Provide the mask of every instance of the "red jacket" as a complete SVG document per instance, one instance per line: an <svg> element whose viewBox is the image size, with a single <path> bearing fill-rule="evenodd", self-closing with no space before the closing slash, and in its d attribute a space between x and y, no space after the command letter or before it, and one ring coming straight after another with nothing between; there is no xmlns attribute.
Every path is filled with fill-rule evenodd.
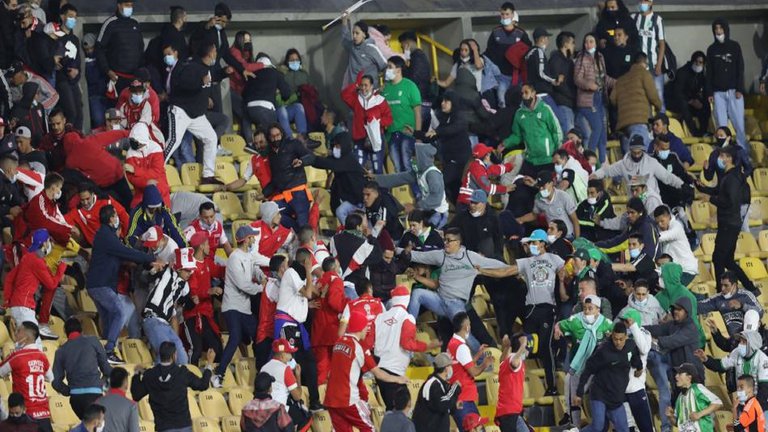
<svg viewBox="0 0 768 432"><path fill-rule="evenodd" d="M67 223L56 202L48 198L43 191L32 199L27 205L23 213L27 226L28 232L43 228L47 229L55 243L64 246L69 242L71 231L71 226Z"/></svg>
<svg viewBox="0 0 768 432"><path fill-rule="evenodd" d="M43 258L39 257L36 253L25 253L19 264L10 271L6 277L4 285L4 307L26 307L34 310L36 306L35 295L40 285L47 291L55 290L58 286L63 278L67 266L65 262L60 262L57 271L56 276L52 274Z"/></svg>
<svg viewBox="0 0 768 432"><path fill-rule="evenodd" d="M211 278L215 277L223 279L225 268L215 264L213 259L205 259L202 261L196 261L196 269L192 274L188 282L190 291L189 296L198 296L199 302L190 309L184 309L183 316L185 321L192 318L203 319L207 319L209 324L215 333L219 334L219 329L213 318L213 306L212 299L209 293L211 286ZM197 323L195 327L201 329L201 323Z"/></svg>
<svg viewBox="0 0 768 432"><path fill-rule="evenodd" d="M479 159L474 159L470 164L462 180L458 198L458 202L461 204L469 205L472 192L476 189L481 189L485 191L489 197L493 195L501 195L509 192L505 185L491 183L488 177L488 167ZM507 171L513 169L510 163L506 168Z"/></svg>
<svg viewBox="0 0 768 432"><path fill-rule="evenodd" d="M273 278L269 278L260 299L259 308L259 322L257 328L255 341L258 343L274 336L274 326L276 309L279 293L279 287L280 281Z"/></svg>
<svg viewBox="0 0 768 432"><path fill-rule="evenodd" d="M68 133L64 135L63 145L66 156L66 168L77 170L100 187L105 188L114 184L124 177L124 171L121 162L104 148L128 136L128 131L119 131L110 131L91 135L84 137L78 133Z"/></svg>
<svg viewBox="0 0 768 432"><path fill-rule="evenodd" d="M230 46L230 53L241 65L244 69L253 73L263 68L263 63L251 62L247 61L240 50L234 46ZM231 90L238 94L242 94L245 84L244 78L235 68L234 72L230 76L230 86Z"/></svg>
<svg viewBox="0 0 768 432"><path fill-rule="evenodd" d="M134 173L126 172L127 179L134 186L134 195L131 204L131 209L142 203L144 189L146 188L150 180L156 180L158 188L163 198L164 205L170 209L170 189L165 172L165 160L162 146L151 139L151 132L148 127L143 123L139 123L133 128L130 136L145 144L146 145L138 150L129 149L127 153L125 163L132 165L134 169Z"/></svg>
<svg viewBox="0 0 768 432"><path fill-rule="evenodd" d="M144 101L149 103L150 105L153 123L159 124L160 114L160 101L158 96L156 92L150 87L148 90L148 98ZM118 98L118 100L115 106L117 107L121 107L128 104L130 97L130 88L126 87L126 88L122 90ZM128 119L129 123L130 125L130 119ZM143 104L139 105L143 107Z"/></svg>
<svg viewBox="0 0 768 432"><path fill-rule="evenodd" d="M358 73L356 82L349 85L342 90L341 95L343 101L353 110L352 129L352 134L353 140L360 140L366 138L369 134L366 127L373 132L377 132L380 140L382 131L392 124L392 116L390 108L384 97L375 92L367 101L363 96L358 93L357 88L362 79L363 73L362 71ZM380 127L378 131L373 131L370 127L375 121L379 122ZM373 143L375 137L369 137Z"/></svg>
<svg viewBox="0 0 768 432"><path fill-rule="evenodd" d="M272 178L271 171L271 167L269 162L269 158L258 154L252 156L250 161L253 174L256 176L260 184L262 190L265 190L270 183ZM268 197L266 198L270 199L273 197ZM275 191L278 193L282 191Z"/></svg>
<svg viewBox="0 0 768 432"><path fill-rule="evenodd" d="M63 141L66 136L71 134L75 134L82 137L82 133L71 126L68 123L65 127L65 131L60 135L56 135L52 132L50 132L41 139L38 149L46 153L48 158L49 171L61 172L65 165L66 153L66 149L63 145Z"/></svg>
<svg viewBox="0 0 768 432"><path fill-rule="evenodd" d="M259 231L259 235L257 237L259 253L267 257L272 257L280 248L285 243L292 231L290 229L280 225L273 231L269 225L260 219L251 223L251 226Z"/></svg>
<svg viewBox="0 0 768 432"><path fill-rule="evenodd" d="M97 200L92 208L88 210L79 206L71 210L64 216L67 223L78 228L85 238L89 245L93 245L94 237L96 232L101 226L99 217L99 213L102 208L107 205L112 205L115 209L120 222L120 238L125 237L129 226L129 217L126 211L117 201L108 198L106 199Z"/></svg>
<svg viewBox="0 0 768 432"><path fill-rule="evenodd" d="M320 288L320 307L316 312L312 321L311 344L313 347L320 346L332 346L338 339L338 334L340 317L347 303L347 298L345 297L343 279L334 271L329 271L324 273L317 283Z"/></svg>

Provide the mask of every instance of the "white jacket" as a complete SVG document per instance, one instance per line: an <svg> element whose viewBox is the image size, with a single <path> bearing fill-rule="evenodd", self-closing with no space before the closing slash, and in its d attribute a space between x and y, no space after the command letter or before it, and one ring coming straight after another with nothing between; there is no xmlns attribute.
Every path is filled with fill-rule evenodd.
<svg viewBox="0 0 768 432"><path fill-rule="evenodd" d="M694 275L698 274L698 261L692 251L682 223L673 216L668 230L664 231L659 230L659 238L658 240L661 245L661 252L668 254L672 257L673 261L680 264L684 273L688 273Z"/></svg>
<svg viewBox="0 0 768 432"><path fill-rule="evenodd" d="M634 377L635 369L630 367L629 376L629 381L625 393L628 394L634 393L640 390L645 389L646 385L647 361L647 357L652 345L652 337L650 333L636 323L634 323L628 329L641 355L643 370L640 377Z"/></svg>

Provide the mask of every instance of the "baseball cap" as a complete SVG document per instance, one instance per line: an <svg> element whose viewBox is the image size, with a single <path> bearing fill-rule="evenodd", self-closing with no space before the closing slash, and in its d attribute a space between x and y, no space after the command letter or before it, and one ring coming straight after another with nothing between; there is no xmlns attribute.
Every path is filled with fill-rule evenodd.
<svg viewBox="0 0 768 432"><path fill-rule="evenodd" d="M601 299L595 295L589 295L584 298L585 304L587 301L595 305L599 308L601 307Z"/></svg>
<svg viewBox="0 0 768 432"><path fill-rule="evenodd" d="M547 235L545 231L541 229L537 229L533 231L529 237L525 237L520 241L523 243L527 243L531 241L539 241L546 242L547 240Z"/></svg>
<svg viewBox="0 0 768 432"><path fill-rule="evenodd" d="M46 228L42 228L34 231L32 235L32 243L28 250L30 252L34 252L40 249L50 237L50 236Z"/></svg>
<svg viewBox="0 0 768 432"><path fill-rule="evenodd" d="M472 194L470 198L470 202L479 203L487 203L488 199L486 192L481 189L477 189L472 192Z"/></svg>
<svg viewBox="0 0 768 432"><path fill-rule="evenodd" d="M16 129L15 133L16 137L18 137L30 139L32 138L31 130L26 126L20 126Z"/></svg>
<svg viewBox="0 0 768 432"><path fill-rule="evenodd" d="M582 248L580 248L575 251L573 256L580 259L585 261L589 261L590 259L590 255L589 250Z"/></svg>
<svg viewBox="0 0 768 432"><path fill-rule="evenodd" d="M630 149L639 148L644 150L646 147L645 143L643 139L640 135L634 135L630 138L629 147Z"/></svg>
<svg viewBox="0 0 768 432"><path fill-rule="evenodd" d="M23 72L24 68L23 67L23 63L19 61L16 61L11 64L9 68L5 70L4 76L9 79L11 78L16 74L20 72Z"/></svg>
<svg viewBox="0 0 768 432"><path fill-rule="evenodd" d="M435 368L444 368L449 366L452 364L452 360L448 353L443 352L435 356L433 363Z"/></svg>
<svg viewBox="0 0 768 432"><path fill-rule="evenodd" d="M552 171L544 170L546 171L540 171L537 175L537 181L536 186L541 187L550 182L554 182L554 176Z"/></svg>
<svg viewBox="0 0 768 432"><path fill-rule="evenodd" d="M50 35L52 34L58 37L62 37L66 36L66 34L61 28L60 24L51 22L50 22L45 25L43 30L45 34Z"/></svg>
<svg viewBox="0 0 768 432"><path fill-rule="evenodd" d="M272 350L274 353L285 352L290 353L294 353L298 351L298 349L292 346L289 341L283 338L275 340L272 344Z"/></svg>
<svg viewBox="0 0 768 432"><path fill-rule="evenodd" d="M123 117L122 112L114 108L110 108L106 110L105 115L105 119L107 120L122 119Z"/></svg>
<svg viewBox="0 0 768 432"><path fill-rule="evenodd" d="M367 317L363 314L354 310L350 315L347 326L346 333L357 333L362 331L366 328L368 324Z"/></svg>
<svg viewBox="0 0 768 432"><path fill-rule="evenodd" d="M160 226L156 225L151 227L141 236L142 244L146 247L152 249L158 246L160 240L164 235Z"/></svg>
<svg viewBox="0 0 768 432"><path fill-rule="evenodd" d="M462 422L463 430L466 431L470 431L475 428L482 425L486 424L488 421L488 419L483 417L476 413L468 413L464 418Z"/></svg>
<svg viewBox="0 0 768 432"><path fill-rule="evenodd" d="M533 37L534 41L539 38L542 37L546 36L548 37L553 35L547 31L544 27L536 27L533 33Z"/></svg>
<svg viewBox="0 0 768 432"><path fill-rule="evenodd" d="M595 249L590 249L589 252L589 257L593 260L599 261L603 258L602 255L599 250Z"/></svg>
<svg viewBox="0 0 768 432"><path fill-rule="evenodd" d="M630 187L635 186L643 186L647 184L648 175L636 175L636 176L632 176L629 183L630 183Z"/></svg>
<svg viewBox="0 0 768 432"><path fill-rule="evenodd" d="M197 231L190 237L189 242L190 246L194 248L196 248L201 245L208 241L208 236L205 232L201 231Z"/></svg>
<svg viewBox="0 0 768 432"><path fill-rule="evenodd" d="M697 377L698 373L694 365L690 363L684 363L679 366L680 367L675 368L675 372L678 373L685 373L689 375L694 378Z"/></svg>
<svg viewBox="0 0 768 432"><path fill-rule="evenodd" d="M259 234L259 231L249 225L245 225L238 228L236 232L236 241L239 243L244 241L249 236L254 236Z"/></svg>
<svg viewBox="0 0 768 432"><path fill-rule="evenodd" d="M477 143L472 149L472 153L473 157L478 158L483 158L494 150L490 147L482 143Z"/></svg>
<svg viewBox="0 0 768 432"><path fill-rule="evenodd" d="M83 47L86 48L94 47L97 40L97 36L92 33L88 33L84 35L82 42Z"/></svg>
<svg viewBox="0 0 768 432"><path fill-rule="evenodd" d="M176 260L175 263L175 268L178 270L187 270L191 271L195 270L197 266L194 257L194 249L190 247L180 248L175 251Z"/></svg>
<svg viewBox="0 0 768 432"><path fill-rule="evenodd" d="M271 375L265 372L260 372L255 379L254 384L254 390L258 392L266 392L270 387L275 380Z"/></svg>

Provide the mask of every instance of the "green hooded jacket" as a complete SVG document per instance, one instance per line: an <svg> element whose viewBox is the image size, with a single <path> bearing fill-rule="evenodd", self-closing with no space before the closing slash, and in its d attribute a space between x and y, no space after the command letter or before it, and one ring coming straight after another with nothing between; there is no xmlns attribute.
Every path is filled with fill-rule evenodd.
<svg viewBox="0 0 768 432"><path fill-rule="evenodd" d="M664 289L660 290L655 296L664 311L668 311L670 307L681 297L689 297L692 307L691 316L696 326L700 336L700 346L704 346L706 342L706 338L700 323L698 315L698 306L696 297L680 281L682 274L682 268L678 263L670 262L661 266L661 278L664 283Z"/></svg>
<svg viewBox="0 0 768 432"><path fill-rule="evenodd" d="M517 146L521 143L525 144L524 160L533 165L538 166L552 163L552 157L555 151L561 145L563 134L558 121L550 107L537 97L534 107L531 109L523 105L516 113L513 122L511 135L503 141L505 148L509 149Z"/></svg>

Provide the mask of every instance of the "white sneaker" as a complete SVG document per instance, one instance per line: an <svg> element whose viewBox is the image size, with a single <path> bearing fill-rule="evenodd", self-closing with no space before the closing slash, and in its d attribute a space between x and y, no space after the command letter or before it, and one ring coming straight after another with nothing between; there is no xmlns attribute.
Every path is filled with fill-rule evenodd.
<svg viewBox="0 0 768 432"><path fill-rule="evenodd" d="M214 388L222 388L222 383L223 379L222 376L218 375L213 375L211 378L211 386Z"/></svg>
<svg viewBox="0 0 768 432"><path fill-rule="evenodd" d="M59 339L59 336L52 331L48 325L40 325L39 328L39 332L41 339L55 340Z"/></svg>
<svg viewBox="0 0 768 432"><path fill-rule="evenodd" d="M579 432L579 429L576 427L566 430L566 432Z"/></svg>

